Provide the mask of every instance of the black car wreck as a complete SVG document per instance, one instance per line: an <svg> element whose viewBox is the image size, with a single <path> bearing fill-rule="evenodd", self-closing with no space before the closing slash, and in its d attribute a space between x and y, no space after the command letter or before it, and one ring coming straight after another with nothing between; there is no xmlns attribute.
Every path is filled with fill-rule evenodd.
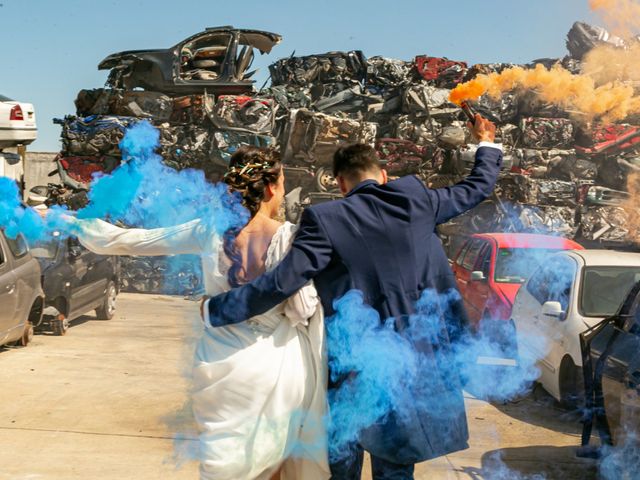
<svg viewBox="0 0 640 480"><path fill-rule="evenodd" d="M582 441L581 456L591 456L597 454L598 450L589 447L589 441L593 427L597 428L602 445L622 445L631 442L640 442L640 281L631 290L616 315L609 317L582 334L581 341L584 369L586 406Z"/></svg>
<svg viewBox="0 0 640 480"><path fill-rule="evenodd" d="M76 237L63 238L58 234L54 234L54 239L34 244L31 248L31 253L40 263L42 274L42 285L45 295L45 307L43 324L48 325L55 335L64 335L69 327L69 322L95 309L97 319L108 320L113 317L119 288L120 266L118 257L97 255L82 247Z"/></svg>
<svg viewBox="0 0 640 480"><path fill-rule="evenodd" d="M282 40L280 35L263 31L239 29L229 26L221 26L207 29L182 41L173 47L166 49L140 50L127 51L113 54L104 59L98 66L99 70L111 69L107 84L112 87L130 90L137 88L171 94L196 94L205 92L216 94L240 94L252 92L254 82L251 78L255 71L248 71L254 59L254 48L262 54L268 53Z"/></svg>

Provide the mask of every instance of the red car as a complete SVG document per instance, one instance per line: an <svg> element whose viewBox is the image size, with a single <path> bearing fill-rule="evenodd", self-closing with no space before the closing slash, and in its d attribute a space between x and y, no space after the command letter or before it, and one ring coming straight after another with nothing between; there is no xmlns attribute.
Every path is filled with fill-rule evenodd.
<svg viewBox="0 0 640 480"><path fill-rule="evenodd" d="M581 245L571 240L560 237L534 234L500 233L489 233L487 234L475 234L467 240L454 259L452 266L460 292L463 298L472 328L477 332L481 322L487 319L498 320L509 320L514 299L520 287L534 271L538 264L550 255L560 250L584 249Z"/></svg>

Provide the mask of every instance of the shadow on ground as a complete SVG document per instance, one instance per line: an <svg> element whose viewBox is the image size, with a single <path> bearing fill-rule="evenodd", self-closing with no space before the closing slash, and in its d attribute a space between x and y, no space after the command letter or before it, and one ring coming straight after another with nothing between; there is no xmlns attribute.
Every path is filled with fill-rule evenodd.
<svg viewBox="0 0 640 480"><path fill-rule="evenodd" d="M597 464L594 460L584 459L575 457L576 447L528 446L529 447L508 448L486 452L481 459L481 468L471 467L464 467L459 470L461 477L473 480L598 480Z"/></svg>

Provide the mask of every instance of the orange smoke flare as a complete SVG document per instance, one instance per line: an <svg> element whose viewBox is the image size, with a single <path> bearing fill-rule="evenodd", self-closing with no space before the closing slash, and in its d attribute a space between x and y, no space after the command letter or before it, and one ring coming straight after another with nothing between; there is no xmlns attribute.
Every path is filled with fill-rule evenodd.
<svg viewBox="0 0 640 480"><path fill-rule="evenodd" d="M460 85L453 89L449 98L451 102L459 105L464 101L473 101L485 94L497 99L503 94L510 91L533 90L542 101L560 106L573 113L577 120L587 122L596 119L607 122L617 121L625 118L632 113L640 112L640 98L634 97L633 87L617 82L612 82L597 86L593 78L586 75L575 75L560 66L554 66L550 70L539 64L533 69L516 67L505 70L499 74L478 75L475 79Z"/></svg>

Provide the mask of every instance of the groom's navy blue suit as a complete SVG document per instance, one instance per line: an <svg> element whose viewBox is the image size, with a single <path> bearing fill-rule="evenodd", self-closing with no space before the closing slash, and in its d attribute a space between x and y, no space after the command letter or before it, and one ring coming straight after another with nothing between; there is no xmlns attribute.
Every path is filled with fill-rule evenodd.
<svg viewBox="0 0 640 480"><path fill-rule="evenodd" d="M502 154L498 148L482 146L477 151L474 168L467 178L454 186L438 189L428 189L416 176L408 176L381 185L371 179L360 183L343 199L312 206L303 213L299 230L289 253L276 268L248 284L211 299L208 305L212 325L218 326L240 322L266 311L287 299L310 280L314 281L327 317L334 313L333 302L353 288L363 292L365 302L379 312L382 319L391 318L402 319L412 314L423 289L434 289L441 292L456 288L455 280L435 227L474 207L492 193L501 164ZM447 433L437 432L433 412L422 412L416 401L415 411L406 416L412 421L403 423L392 417L364 435L360 444L373 455L397 464L412 464L467 447L468 433L460 386L447 413ZM460 306L457 321L464 321L464 309ZM448 325L453 332L457 326ZM427 385L424 394L429 395Z"/></svg>

